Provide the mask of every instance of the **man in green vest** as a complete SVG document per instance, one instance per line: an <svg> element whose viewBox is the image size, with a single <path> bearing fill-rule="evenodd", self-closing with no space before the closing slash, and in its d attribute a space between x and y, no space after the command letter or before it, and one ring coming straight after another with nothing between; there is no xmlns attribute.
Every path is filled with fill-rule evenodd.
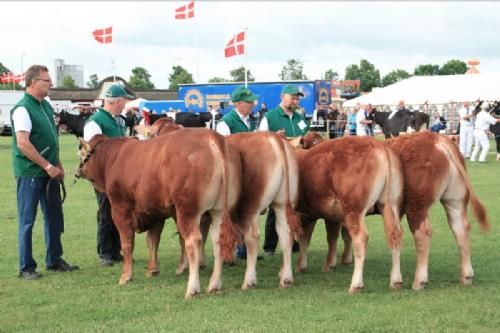
<svg viewBox="0 0 500 333"><path fill-rule="evenodd" d="M217 132L223 135L228 135L243 132L251 132L255 131L255 123L250 119L250 115L259 96L254 94L247 88L240 86L234 90L231 96L231 100L235 107L234 109L225 115L217 125Z"/></svg>
<svg viewBox="0 0 500 333"><path fill-rule="evenodd" d="M244 132L252 132L256 130L254 122L249 118L255 105L255 101L260 97L245 87L241 86L234 90L231 96L231 100L234 105L234 109L223 117L217 125L217 132L223 135L227 135ZM244 244L236 246L236 256L241 259L246 259L246 248ZM258 255L258 259L262 259L264 258Z"/></svg>
<svg viewBox="0 0 500 333"><path fill-rule="evenodd" d="M275 132L282 132L288 137L296 137L305 135L309 129L309 125L306 119L299 111L299 99L305 95L294 85L285 85L281 92L281 103L275 108L266 113L260 124L259 129L261 131L267 130ZM265 236L263 248L266 255L274 255L277 246L278 240L275 224L275 215L274 210L270 208L266 219L265 230ZM293 248L295 253L298 249L298 243L295 242Z"/></svg>
<svg viewBox="0 0 500 333"><path fill-rule="evenodd" d="M79 268L69 264L62 258L63 250L61 242L61 235L64 229L64 219L60 191L60 183L64 178L64 170L59 155L59 141L58 133L54 120L54 113L50 104L45 100L52 86L52 81L46 66L35 65L28 68L25 74L26 91L23 97L10 112L13 129L13 137L12 146L14 173L17 187L17 206L19 218L19 230L18 234L20 271L19 277L28 280L35 280L41 277L40 273L36 272L37 265L32 254L32 231L35 220L39 201L43 212L44 222L46 253L45 262L47 270L59 272L69 272Z"/></svg>
<svg viewBox="0 0 500 333"><path fill-rule="evenodd" d="M88 142L97 134L102 134L111 138L125 136L125 123L120 115L124 108L127 100L134 99L121 85L115 84L110 86L105 95L104 108L100 108L93 116L89 118L84 128L84 140ZM120 238L117 230L112 219L110 203L105 193L95 191L98 206L97 215L97 252L99 256L99 262L101 266L113 266L115 262L122 261Z"/></svg>

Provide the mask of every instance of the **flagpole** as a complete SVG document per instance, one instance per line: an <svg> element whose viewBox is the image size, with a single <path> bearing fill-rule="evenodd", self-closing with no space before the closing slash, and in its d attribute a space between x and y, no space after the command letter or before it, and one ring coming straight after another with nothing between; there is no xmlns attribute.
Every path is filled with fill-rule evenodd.
<svg viewBox="0 0 500 333"><path fill-rule="evenodd" d="M112 40L112 55L113 73L113 83L116 83L116 64L115 60L116 56L115 44ZM113 24L112 27L112 34L114 34Z"/></svg>
<svg viewBox="0 0 500 333"><path fill-rule="evenodd" d="M248 60L248 53L246 45L248 44L247 41L247 32L248 28L246 28L244 29L245 33L245 59L243 67L244 67L244 71L245 85L246 89L248 86L247 67L246 65Z"/></svg>
<svg viewBox="0 0 500 333"><path fill-rule="evenodd" d="M199 74L199 58L198 39L198 23L197 16L196 14L194 18L195 24L195 49L196 55L195 53L196 59L195 58L196 63L196 83L200 83ZM194 8L193 6L193 10L194 12Z"/></svg>

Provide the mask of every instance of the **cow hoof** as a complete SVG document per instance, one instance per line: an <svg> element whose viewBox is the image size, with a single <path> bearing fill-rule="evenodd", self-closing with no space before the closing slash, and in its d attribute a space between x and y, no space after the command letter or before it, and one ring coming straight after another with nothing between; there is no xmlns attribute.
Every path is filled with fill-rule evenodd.
<svg viewBox="0 0 500 333"><path fill-rule="evenodd" d="M208 287L206 291L208 294L215 293L221 290L221 287L219 286L216 286L212 287Z"/></svg>
<svg viewBox="0 0 500 333"><path fill-rule="evenodd" d="M473 276L461 276L460 281L462 285L472 285L473 280Z"/></svg>
<svg viewBox="0 0 500 333"><path fill-rule="evenodd" d="M290 287L293 283L293 279L284 279L284 280L280 282L280 288L286 288Z"/></svg>
<svg viewBox="0 0 500 333"><path fill-rule="evenodd" d="M394 282L390 284L390 288L394 290L401 290L402 288L403 283L401 281L399 282Z"/></svg>
<svg viewBox="0 0 500 333"><path fill-rule="evenodd" d="M422 290L425 289L427 282L428 281L422 281L420 282L414 282L412 286L412 289L416 291Z"/></svg>
<svg viewBox="0 0 500 333"><path fill-rule="evenodd" d="M133 280L131 279L133 278L125 277L121 277L119 281L119 285L124 285Z"/></svg>
<svg viewBox="0 0 500 333"><path fill-rule="evenodd" d="M146 274L146 275L148 278L155 277L159 276L160 272L159 270L154 270L156 271L148 271Z"/></svg>
<svg viewBox="0 0 500 333"><path fill-rule="evenodd" d="M195 296L199 294L201 292L198 290L193 290L195 291L187 292L186 292L185 297L186 301L188 299L190 299Z"/></svg>
<svg viewBox="0 0 500 333"><path fill-rule="evenodd" d="M357 287L350 287L348 292L351 294L356 294L361 293L361 292L364 287L363 286L359 286Z"/></svg>
<svg viewBox="0 0 500 333"><path fill-rule="evenodd" d="M184 273L185 269L181 268L179 268L175 271L175 275L178 276L182 275Z"/></svg>
<svg viewBox="0 0 500 333"><path fill-rule="evenodd" d="M322 272L327 273L334 269L335 269L335 265L329 266L331 265L324 265L322 269Z"/></svg>
<svg viewBox="0 0 500 333"><path fill-rule="evenodd" d="M244 283L241 288L243 290L248 290L254 288L256 285L257 284L255 280L254 282Z"/></svg>
<svg viewBox="0 0 500 333"><path fill-rule="evenodd" d="M353 263L352 258L342 258L341 262L343 266L344 265L347 266L352 264Z"/></svg>
<svg viewBox="0 0 500 333"><path fill-rule="evenodd" d="M296 273L303 273L307 272L307 267L296 267Z"/></svg>

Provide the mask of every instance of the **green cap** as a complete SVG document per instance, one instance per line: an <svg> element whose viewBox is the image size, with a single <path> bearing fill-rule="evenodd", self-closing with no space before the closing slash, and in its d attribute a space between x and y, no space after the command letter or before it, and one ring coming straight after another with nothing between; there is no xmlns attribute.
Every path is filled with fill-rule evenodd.
<svg viewBox="0 0 500 333"><path fill-rule="evenodd" d="M304 95L296 86L292 85L287 85L285 86L284 86L281 92L281 95L287 94L294 95L299 95L303 97Z"/></svg>
<svg viewBox="0 0 500 333"><path fill-rule="evenodd" d="M114 84L109 87L105 95L105 97L123 97L127 99L135 99L135 97L127 93L127 91L120 85Z"/></svg>
<svg viewBox="0 0 500 333"><path fill-rule="evenodd" d="M234 102L238 102L242 101L247 102L252 102L256 101L259 97L260 96L256 95L251 91L243 86L240 86L234 90L231 96L231 101Z"/></svg>

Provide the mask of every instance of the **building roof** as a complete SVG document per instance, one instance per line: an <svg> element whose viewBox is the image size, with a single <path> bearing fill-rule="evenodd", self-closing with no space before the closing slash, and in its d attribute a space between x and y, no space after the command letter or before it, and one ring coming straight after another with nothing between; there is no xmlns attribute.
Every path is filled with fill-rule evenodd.
<svg viewBox="0 0 500 333"><path fill-rule="evenodd" d="M500 76L489 74L464 74L462 75L426 76L414 76L383 88L376 89L370 93L361 96L344 102L344 107L350 107L354 106L358 103L365 104L370 103L376 106L383 105L392 106L396 106L400 100L404 100L406 104L420 105L428 101L429 104L442 104L454 102L474 101L478 99L483 100L500 100Z"/></svg>
<svg viewBox="0 0 500 333"><path fill-rule="evenodd" d="M95 100L103 99L105 93L109 86L115 82L119 82L124 85L125 89L129 91L133 95L138 98L143 98L149 100L175 100L178 96L178 92L164 89L133 90L123 78L110 76L104 79L98 84L97 88L77 88L73 89L65 88L55 88L51 89L49 96L52 101L63 100L69 100L74 102L78 101L80 102L85 101L92 102Z"/></svg>

